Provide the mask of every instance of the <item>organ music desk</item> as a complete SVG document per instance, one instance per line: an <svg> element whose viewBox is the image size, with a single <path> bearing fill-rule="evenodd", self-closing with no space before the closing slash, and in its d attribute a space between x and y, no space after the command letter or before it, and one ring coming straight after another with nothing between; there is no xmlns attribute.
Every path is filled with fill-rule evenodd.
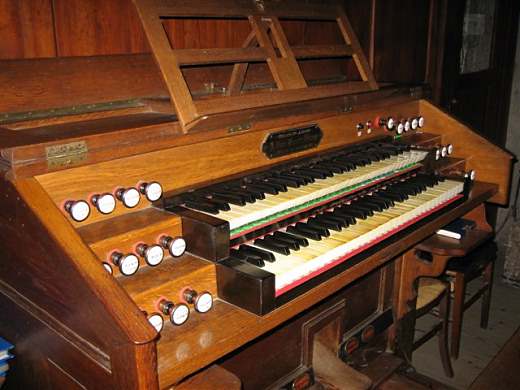
<svg viewBox="0 0 520 390"><path fill-rule="evenodd" d="M405 323L414 297L413 281L419 276L440 274L448 258L418 259L413 248L443 225L460 216L474 218L483 232L490 229L485 220L484 202L507 204L512 157L427 101L427 90L421 87L378 86L343 10L334 2L274 2L226 0L197 2L134 0L153 54L11 61L3 61L0 143L2 181L0 199L0 333L16 345L16 360L7 380L6 388L93 388L168 388L174 386L242 386L246 389L289 386L295 378L301 386L312 378L313 344L317 340L345 360L362 347L389 342L406 353L405 339L391 337L399 323ZM217 20L249 30L238 48L177 48L168 37L175 23L183 23L188 16L209 24ZM291 26L318 22L336 27L338 40L296 46L288 31ZM339 77L322 77L326 70Z"/></svg>

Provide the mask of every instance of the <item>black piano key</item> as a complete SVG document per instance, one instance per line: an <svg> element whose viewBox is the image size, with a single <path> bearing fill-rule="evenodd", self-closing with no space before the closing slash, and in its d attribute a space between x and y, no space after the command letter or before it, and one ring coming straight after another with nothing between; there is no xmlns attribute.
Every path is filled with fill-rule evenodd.
<svg viewBox="0 0 520 390"><path fill-rule="evenodd" d="M391 199L380 196L376 194L373 194L373 195L366 198L373 202L378 202L383 205L385 209L386 209L394 205L394 201Z"/></svg>
<svg viewBox="0 0 520 390"><path fill-rule="evenodd" d="M287 186L276 181L271 178L267 178L262 181L262 184L266 184L271 186L275 188L277 191L282 192L287 192Z"/></svg>
<svg viewBox="0 0 520 390"><path fill-rule="evenodd" d="M302 228L298 228L294 226L288 226L286 230L289 233L314 240L318 241L321 240L321 235L314 230L310 229Z"/></svg>
<svg viewBox="0 0 520 390"><path fill-rule="evenodd" d="M257 183L253 184L248 184L246 185L246 189L252 191L257 191L273 195L276 195L280 192L275 188L267 184L264 184Z"/></svg>
<svg viewBox="0 0 520 390"><path fill-rule="evenodd" d="M214 205L210 203L206 202L198 201L190 201L188 200L183 203L186 207L200 211L206 212L211 214L215 214L215 215L219 213L219 209Z"/></svg>
<svg viewBox="0 0 520 390"><path fill-rule="evenodd" d="M307 220L307 224L312 227L319 227L337 231L341 231L342 229L341 224L335 221L334 221L322 216L315 216L317 217L312 217Z"/></svg>
<svg viewBox="0 0 520 390"><path fill-rule="evenodd" d="M388 188L383 191L380 193L384 196L394 197L396 201L401 202L402 202L408 199L409 197L407 194L400 192L390 188Z"/></svg>
<svg viewBox="0 0 520 390"><path fill-rule="evenodd" d="M322 167L328 169L334 173L339 174L343 173L346 169L342 166L338 164L334 164L333 162L320 162L316 165L319 167Z"/></svg>
<svg viewBox="0 0 520 390"><path fill-rule="evenodd" d="M271 177L268 179L270 183L277 183L283 185L287 187L297 188L301 186L297 180L284 178L277 176L273 176L275 177Z"/></svg>
<svg viewBox="0 0 520 390"><path fill-rule="evenodd" d="M356 217L351 214L347 212L343 212L339 207L336 207L333 212L330 213L334 216L336 216L342 218L343 218L347 221L348 225L352 225L356 224Z"/></svg>
<svg viewBox="0 0 520 390"><path fill-rule="evenodd" d="M282 172L282 175L286 176L290 178L296 179L302 181L303 185L315 182L315 179L309 176L298 175L291 172Z"/></svg>
<svg viewBox="0 0 520 390"><path fill-rule="evenodd" d="M284 255L288 255L290 254L290 250L288 246L281 244L279 244L271 240L261 239L256 239L254 242L255 246L260 246L258 247L264 248L270 251L278 253Z"/></svg>
<svg viewBox="0 0 520 390"><path fill-rule="evenodd" d="M309 243L307 239L300 236L296 236L288 233L280 231L276 231L273 235L274 237L281 238L289 240L292 240L296 242L301 246L306 248L309 244Z"/></svg>
<svg viewBox="0 0 520 390"><path fill-rule="evenodd" d="M363 211L355 209L350 207L350 205L344 205L346 206L342 206L335 209L335 213L339 213L341 215L350 216L354 218L365 219L366 219L368 215Z"/></svg>
<svg viewBox="0 0 520 390"><path fill-rule="evenodd" d="M261 192L257 191L252 191L239 187L230 187L228 191L232 193L237 193L241 195L246 197L246 201L250 203L252 203L256 200L258 200L265 199L265 195Z"/></svg>
<svg viewBox="0 0 520 390"><path fill-rule="evenodd" d="M347 227L350 225L349 220L350 219L349 217L341 216L332 212L324 212L322 215L331 220L340 223L343 228Z"/></svg>
<svg viewBox="0 0 520 390"><path fill-rule="evenodd" d="M352 170L356 169L356 164L355 164L351 161L347 160L349 159L343 158L338 157L333 160L335 164L337 164L341 166L348 172L352 171Z"/></svg>
<svg viewBox="0 0 520 390"><path fill-rule="evenodd" d="M309 181L305 178L294 175L282 173L281 173L276 176L277 177L295 182L300 186L306 185L308 182Z"/></svg>
<svg viewBox="0 0 520 390"><path fill-rule="evenodd" d="M309 176L312 178L317 179L324 179L328 176L327 175L321 172L308 169L309 168L300 168L292 170L292 172L300 175Z"/></svg>
<svg viewBox="0 0 520 390"><path fill-rule="evenodd" d="M309 229L314 231L319 234L323 237L327 237L330 236L330 231L326 228L325 228L318 226L310 226L309 224L301 222L297 222L295 226L298 228L303 228L309 230Z"/></svg>
<svg viewBox="0 0 520 390"><path fill-rule="evenodd" d="M246 200L241 196L227 193L215 192L211 194L211 199L215 199L217 201L222 201L233 204L241 206L243 206L246 204Z"/></svg>
<svg viewBox="0 0 520 390"><path fill-rule="evenodd" d="M259 248L253 247L249 245L243 244L244 245L240 245L239 250L243 255L250 256L255 256L259 257L263 260L269 262L274 262L275 258L274 254L268 251L263 250Z"/></svg>
<svg viewBox="0 0 520 390"><path fill-rule="evenodd" d="M300 248L299 244L293 240L288 240L281 237L276 237L272 235L267 235L269 236L264 236L263 239L269 242L273 242L278 244L287 246L289 249L294 250L299 250Z"/></svg>
<svg viewBox="0 0 520 390"><path fill-rule="evenodd" d="M367 216L371 216L375 213L374 212L372 208L361 205L358 205L358 202L353 202L350 206L349 205L350 209L359 211L364 213L366 217Z"/></svg>
<svg viewBox="0 0 520 390"><path fill-rule="evenodd" d="M305 169L310 169L313 171L324 174L327 177L332 177L334 176L334 172L331 170L324 167L321 167L317 165L319 164L315 164Z"/></svg>
<svg viewBox="0 0 520 390"><path fill-rule="evenodd" d="M357 206L367 207L374 211L378 211L379 212L384 210L385 209L384 205L379 204L381 203L373 202L365 198L355 203L356 207Z"/></svg>

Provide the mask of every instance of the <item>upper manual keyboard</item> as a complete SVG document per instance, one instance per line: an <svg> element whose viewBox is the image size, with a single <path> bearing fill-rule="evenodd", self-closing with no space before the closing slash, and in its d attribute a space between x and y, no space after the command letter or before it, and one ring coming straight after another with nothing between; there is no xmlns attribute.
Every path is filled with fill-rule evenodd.
<svg viewBox="0 0 520 390"><path fill-rule="evenodd" d="M231 238L288 216L344 196L351 192L387 179L392 176L414 168L425 158L428 152L423 150L413 150L407 145L395 142L372 141L368 143L306 161L287 166L273 168L261 173L230 182L218 184L181 195L180 201L185 207L215 215L230 223Z"/></svg>

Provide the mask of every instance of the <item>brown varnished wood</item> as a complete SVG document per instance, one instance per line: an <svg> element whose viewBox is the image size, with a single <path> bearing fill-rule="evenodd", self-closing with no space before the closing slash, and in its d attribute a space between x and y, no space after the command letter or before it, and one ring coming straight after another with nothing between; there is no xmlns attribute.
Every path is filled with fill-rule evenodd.
<svg viewBox="0 0 520 390"><path fill-rule="evenodd" d="M85 56L111 54L142 53L150 50L139 22L136 11L131 2L126 0L115 0L108 2L100 0L94 0L87 3L80 0L53 0L53 10L57 52L58 56Z"/></svg>
<svg viewBox="0 0 520 390"><path fill-rule="evenodd" d="M90 251L86 249L82 242L76 234L73 228L54 207L50 205L48 196L34 179L27 179L16 183L16 189L20 197L27 203L25 207L29 209L39 223L45 226L54 245L62 251L61 255L70 258L69 266L76 270L87 281L83 281L89 288L91 294L98 289L103 289L97 291L98 297L108 311L106 315L116 322L120 328L119 337L130 339L134 342L143 343L150 342L155 336L138 311L131 309L132 305L128 298L106 273L102 270ZM76 289L80 286L69 286ZM79 324L76 324L73 328L77 328ZM25 223L19 220L20 224ZM51 269L54 267L45 267Z"/></svg>
<svg viewBox="0 0 520 390"><path fill-rule="evenodd" d="M2 16L2 27L0 30L0 59L11 58L31 58L52 56L56 55L52 16L52 2L49 0L3 0L0 4L0 13Z"/></svg>
<svg viewBox="0 0 520 390"><path fill-rule="evenodd" d="M136 246L141 243L149 245L158 243L160 237L164 235L175 237L182 235L182 229L179 218L169 213L151 208L140 211L122 215L114 218L89 225L78 229L78 233L83 240L97 256L100 261L111 264L115 276L120 275L119 269L110 262L110 255L114 250L125 254L130 253L136 253ZM148 266L142 257L139 256L140 260L140 272ZM165 256L169 254L165 250Z"/></svg>
<svg viewBox="0 0 520 390"><path fill-rule="evenodd" d="M166 88L150 55L137 55L133 56L111 56L87 58L53 58L33 60L23 60L1 61L0 81L5 86L1 92L0 112L22 112L83 104L100 103L139 97L168 96ZM46 80L45 86L41 85L41 80Z"/></svg>
<svg viewBox="0 0 520 390"><path fill-rule="evenodd" d="M38 176L39 181L59 206L65 199L86 199L94 192L112 192L116 186L135 186L140 180L158 180L166 191L176 191L235 174L266 167L275 163L344 145L348 142L362 142L386 134L382 129L376 129L369 135L358 137L355 128L357 123L364 123L387 111L386 109L335 116L317 121L325 134L319 148L271 160L266 159L259 147L269 132L283 129L288 127L273 128L266 130L249 132L226 137L134 156L119 160L110 161ZM413 116L416 112L414 103L393 106L392 111L403 116ZM109 218L94 211L86 223L90 223ZM130 211L123 207L118 207L112 217ZM145 207L147 202L143 199L139 207ZM199 172L207 172L202 176ZM242 145L239 150L236 145Z"/></svg>
<svg viewBox="0 0 520 390"><path fill-rule="evenodd" d="M442 135L443 143L446 144L450 143L454 145L454 150L453 157L466 158L466 169L475 169L478 180L497 183L499 187L498 193L491 199L491 202L504 205L507 204L509 196L509 180L512 167L512 155L506 151L499 147L494 145L453 118L427 101L420 101L420 108L421 114L427 118L425 128Z"/></svg>
<svg viewBox="0 0 520 390"><path fill-rule="evenodd" d="M174 386L173 390L189 390L193 389L204 390L242 390L240 379L219 365L212 365L207 369L187 379L180 384Z"/></svg>
<svg viewBox="0 0 520 390"><path fill-rule="evenodd" d="M158 350L159 382L164 385L175 382L180 378L197 369L198 365L205 365L281 323L348 284L353 282L429 236L450 221L465 214L490 197L496 190L496 186L483 183L477 183L468 201L413 232L404 239L392 244L358 264L328 280L316 288L296 298L289 303L263 317L259 317L236 308L224 302L217 300L214 309L207 314L191 316L190 327L185 326L174 329L165 328L157 345ZM200 343L206 343L211 340L204 348L200 349ZM410 272L406 275L420 275L420 272L415 273ZM234 325L221 327L222 323ZM443 268L437 265L439 274ZM177 353L184 358L179 359Z"/></svg>
<svg viewBox="0 0 520 390"><path fill-rule="evenodd" d="M175 259L170 257L165 258L161 264L155 267L148 267L139 271L134 276L128 277L120 276L117 281L125 290L140 309L149 313L158 312L157 303L161 297L166 297L176 303L184 301L181 295L182 290L189 287L198 292L208 291L216 298L216 283L215 264L186 254L183 257ZM165 316L165 322L169 321Z"/></svg>

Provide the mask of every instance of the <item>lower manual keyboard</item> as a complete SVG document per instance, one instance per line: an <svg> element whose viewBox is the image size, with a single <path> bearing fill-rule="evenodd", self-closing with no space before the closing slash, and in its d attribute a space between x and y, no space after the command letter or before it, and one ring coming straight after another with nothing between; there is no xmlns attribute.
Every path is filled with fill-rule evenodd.
<svg viewBox="0 0 520 390"><path fill-rule="evenodd" d="M271 233L236 246L231 251L231 260L234 264L245 263L274 276L274 296L278 297L311 279L330 269L448 205L463 196L464 182L452 180L439 180L423 174L400 182L332 208Z"/></svg>

